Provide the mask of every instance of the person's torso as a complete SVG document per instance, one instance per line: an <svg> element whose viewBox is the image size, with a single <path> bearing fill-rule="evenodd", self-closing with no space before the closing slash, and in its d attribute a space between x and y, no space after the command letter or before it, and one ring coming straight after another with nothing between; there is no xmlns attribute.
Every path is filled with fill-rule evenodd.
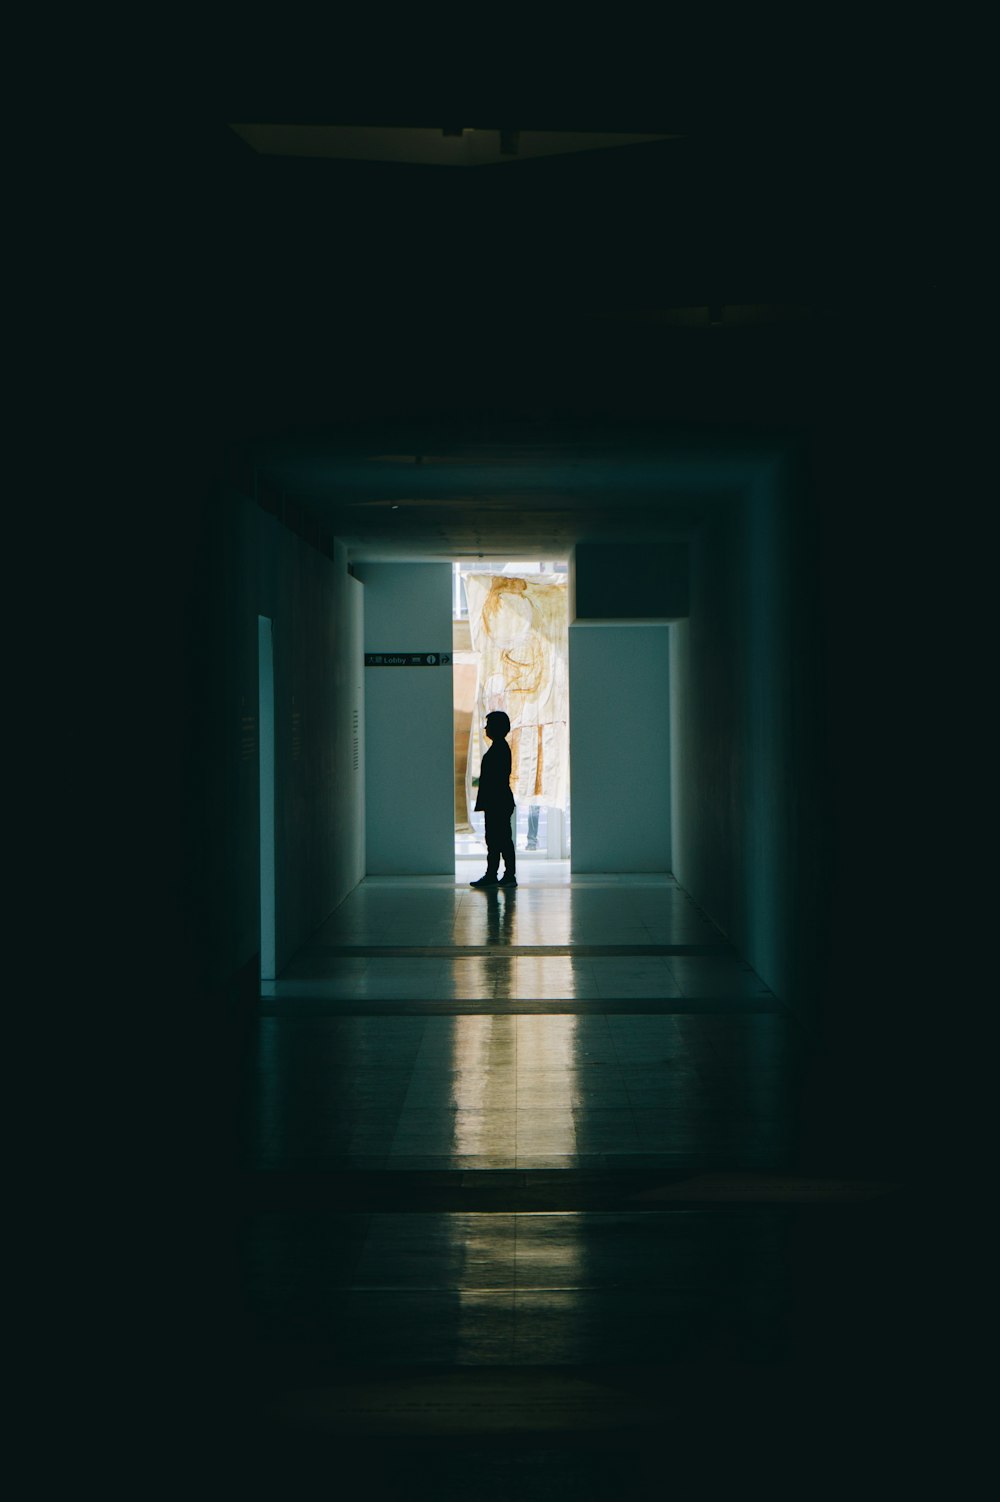
<svg viewBox="0 0 1000 1502"><path fill-rule="evenodd" d="M484 754L481 761L478 806L493 805L513 805L513 797L509 785L512 762L510 748L505 739L494 743Z"/></svg>

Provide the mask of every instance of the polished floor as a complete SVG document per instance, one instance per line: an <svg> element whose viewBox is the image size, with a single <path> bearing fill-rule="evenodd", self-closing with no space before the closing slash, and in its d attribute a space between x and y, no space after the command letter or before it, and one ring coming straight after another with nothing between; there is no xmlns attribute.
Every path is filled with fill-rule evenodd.
<svg viewBox="0 0 1000 1502"><path fill-rule="evenodd" d="M891 1186L807 1182L795 1170L796 1106L803 1041L793 1018L670 876L571 878L563 862L533 862L515 891L470 891L474 866L452 878L369 879L356 889L261 996L245 1130L246 1182L242 1274L254 1392L284 1459L336 1437L341 1446L374 1435L394 1445L399 1467L368 1474L371 1495L547 1495L602 1496L632 1495L588 1450L595 1436L647 1446L663 1430L665 1393L685 1372L684 1396L669 1399L675 1423L707 1372L744 1372L757 1389L802 1354L804 1298L808 1329L842 1354L859 1336L859 1228L884 1214ZM475 1488L441 1438L456 1435L480 1450ZM427 1446L427 1491L418 1488L409 1471L412 1444ZM817 1304L809 1290L835 1268L840 1287ZM491 1449L496 1432L528 1446Z"/></svg>

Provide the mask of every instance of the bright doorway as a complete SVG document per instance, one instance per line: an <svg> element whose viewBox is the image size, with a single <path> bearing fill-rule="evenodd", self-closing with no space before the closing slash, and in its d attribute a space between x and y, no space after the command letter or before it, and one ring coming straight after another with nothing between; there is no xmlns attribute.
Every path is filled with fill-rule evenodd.
<svg viewBox="0 0 1000 1502"><path fill-rule="evenodd" d="M484 816L474 810L480 759L488 744L481 730L486 713L503 708L511 718L512 784L516 802L515 839L519 873L527 862L568 862L570 851L567 564L561 560L486 562L454 562L452 576L455 790L455 849L457 865L485 861Z"/></svg>

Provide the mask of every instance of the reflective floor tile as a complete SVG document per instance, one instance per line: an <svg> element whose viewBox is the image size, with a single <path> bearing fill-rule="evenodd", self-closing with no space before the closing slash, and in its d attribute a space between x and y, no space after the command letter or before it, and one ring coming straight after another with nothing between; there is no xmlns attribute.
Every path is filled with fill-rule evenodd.
<svg viewBox="0 0 1000 1502"><path fill-rule="evenodd" d="M793 1056L786 1019L751 1010L769 992L742 962L727 956L588 955L502 956L496 951L509 944L715 942L719 936L670 877L572 878L545 883L537 874L515 892L483 894L444 879L370 879L357 888L268 991L271 1014L261 1019L247 1141L250 1158L264 1168L376 1164L425 1170L430 1167L599 1164L732 1155L733 1161L780 1154L790 1131L787 1076ZM365 957L333 954L335 946L415 945L481 943L481 955ZM629 1000L664 1004L715 997L730 987L724 1015L627 1011ZM568 1002L566 1012L504 1014L507 1001ZM350 1015L350 1006L396 1002L421 1015ZM496 1003L497 1011L444 1016L433 1008L462 1003ZM572 1004L604 1003L608 1011L574 1010ZM302 1010L281 1013L282 1000L294 997ZM323 1006L344 1008L323 1016Z"/></svg>
<svg viewBox="0 0 1000 1502"><path fill-rule="evenodd" d="M511 1072L485 1068L468 1071L415 1073L404 1101L404 1108L421 1108L443 1111L476 1110L480 1111L513 1109L516 1103L517 1085Z"/></svg>
<svg viewBox="0 0 1000 1502"><path fill-rule="evenodd" d="M666 961L650 959L620 960L595 956L591 963L600 996L607 999L624 999L641 997L674 998L681 995L680 987Z"/></svg>
<svg viewBox="0 0 1000 1502"><path fill-rule="evenodd" d="M555 957L542 957L534 958L518 957L515 962L516 970L516 996L520 999L550 999L597 998L599 993L589 960L574 960Z"/></svg>
<svg viewBox="0 0 1000 1502"><path fill-rule="evenodd" d="M513 1354L514 1292L497 1290L408 1291L381 1289L371 1292L354 1291L326 1324L322 1334L334 1343L344 1364L399 1366L508 1364Z"/></svg>
<svg viewBox="0 0 1000 1502"><path fill-rule="evenodd" d="M600 1152L617 1153L638 1151L639 1141L631 1109L627 1107L613 1107L589 1106L588 1108L574 1111L577 1147L581 1154Z"/></svg>
<svg viewBox="0 0 1000 1502"><path fill-rule="evenodd" d="M613 1071L590 1069L557 1073L529 1073L518 1076L516 1088L516 1102L519 1109L534 1107L557 1107L583 1113L592 1108L627 1107L629 1103L624 1081Z"/></svg>
<svg viewBox="0 0 1000 1502"><path fill-rule="evenodd" d="M394 1146L409 1140L424 1140L434 1136L445 1139L447 1143L469 1140L484 1144L491 1135L499 1139L512 1132L514 1119L513 1110L504 1108L477 1110L461 1108L444 1113L435 1105L430 1107L406 1106L399 1112L394 1140Z"/></svg>
<svg viewBox="0 0 1000 1502"><path fill-rule="evenodd" d="M576 1131L573 1113L566 1109L529 1108L516 1111L516 1144L518 1155L534 1156L543 1154L562 1155L573 1153L576 1149Z"/></svg>
<svg viewBox="0 0 1000 1502"><path fill-rule="evenodd" d="M770 995L769 990L751 969L738 960L722 960L690 956L670 956L667 962L684 996L723 996L730 997Z"/></svg>
<svg viewBox="0 0 1000 1502"><path fill-rule="evenodd" d="M638 1293L621 1290L582 1291L552 1290L515 1293L515 1361L521 1363L588 1365L592 1363L619 1365L662 1363L744 1350L748 1347L771 1354L780 1341L780 1317L777 1310L763 1322L757 1309L729 1310L713 1297L645 1289Z"/></svg>
<svg viewBox="0 0 1000 1502"><path fill-rule="evenodd" d="M374 1214L370 1219L368 1233L355 1266L355 1286L363 1289L409 1287L432 1289L497 1288L513 1286L515 1258L515 1216L511 1214L406 1214Z"/></svg>
<svg viewBox="0 0 1000 1502"><path fill-rule="evenodd" d="M509 1171L516 1167L516 1151L513 1146L508 1149L485 1152L463 1152L395 1151L386 1158L384 1166L393 1172L404 1171L444 1173L451 1172Z"/></svg>

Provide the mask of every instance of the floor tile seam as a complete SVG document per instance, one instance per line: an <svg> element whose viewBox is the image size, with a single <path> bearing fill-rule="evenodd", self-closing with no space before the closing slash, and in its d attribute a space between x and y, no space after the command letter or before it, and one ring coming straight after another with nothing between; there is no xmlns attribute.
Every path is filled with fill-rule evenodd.
<svg viewBox="0 0 1000 1502"><path fill-rule="evenodd" d="M778 1195L738 1193L705 1195L698 1192L696 1184L684 1195L684 1187L704 1176L704 1171L687 1168L654 1174L651 1169L623 1171L630 1182L618 1183L624 1174L605 1171L562 1186L558 1179L579 1179L572 1170L508 1170L509 1176L527 1179L526 1185L513 1184L492 1188L449 1186L422 1187L419 1196L394 1183L392 1195L378 1188L379 1171L367 1172L367 1194L332 1203L299 1193L280 1199L247 1197L242 1210L248 1222L265 1216L332 1215L361 1222L353 1259L369 1244L374 1219L459 1218L477 1221L510 1220L512 1235L518 1220L594 1217L627 1217L639 1224L656 1220L670 1226L689 1218L783 1221L789 1215L810 1212L818 1224L832 1216L843 1218L896 1193L899 1186L861 1183L857 1191L839 1198L825 1199L796 1194ZM773 1168L749 1171L750 1180L776 1174ZM668 1189L678 1191L669 1200L649 1197ZM531 1183L535 1178L545 1178L539 1186ZM403 1171L409 1177L420 1171ZM484 1201L485 1193L495 1198Z"/></svg>
<svg viewBox="0 0 1000 1502"><path fill-rule="evenodd" d="M439 1282L417 1283L395 1282L332 1282L326 1285L331 1294L374 1296L393 1294L439 1298L467 1294L492 1295L505 1300L520 1295L550 1294L603 1296L634 1290L637 1299L646 1299L654 1288L669 1297L687 1297L697 1292L682 1283L672 1285L656 1278L574 1283L519 1281L515 1278L510 1282ZM295 1289L282 1302L282 1312L287 1312L289 1304L294 1304ZM716 1298L721 1290L704 1289L702 1294ZM733 1298L741 1298L740 1293L732 1293Z"/></svg>
<svg viewBox="0 0 1000 1502"><path fill-rule="evenodd" d="M341 944L305 946L305 952L295 958L323 955L342 959L400 958L484 958L495 959L580 957L585 958L655 958L659 957L737 959L739 955L732 945L678 941L668 942L652 939L648 942L629 944L590 942L547 944L503 944L499 942L442 944L355 945Z"/></svg>
<svg viewBox="0 0 1000 1502"><path fill-rule="evenodd" d="M485 1222L492 1218L529 1217L550 1220L562 1217L578 1220L583 1217L631 1217L652 1222L652 1218L665 1212L662 1208L638 1207L626 1199L610 1195L579 1202L552 1199L531 1203L509 1199L489 1208L476 1205L461 1206L454 1203L382 1204L370 1211L343 1212L399 1219L431 1216L442 1218L449 1216L476 1217ZM777 1224L784 1224L788 1214L816 1210L827 1218L837 1214L839 1224L846 1224L848 1213L858 1209L855 1203L838 1206L818 1206L791 1201L783 1202L730 1200L709 1202L693 1198L688 1201L678 1200L667 1207L669 1214L677 1219L713 1215L731 1220L735 1217L750 1222L760 1218L759 1212L768 1212L768 1218Z"/></svg>
<svg viewBox="0 0 1000 1502"><path fill-rule="evenodd" d="M245 1193L245 1210L250 1214L307 1210L360 1215L391 1214L595 1214L595 1200L613 1201L614 1212L641 1215L670 1215L781 1207L789 1202L735 1195L731 1198L707 1198L695 1192L668 1202L637 1203L639 1196L666 1187L678 1187L711 1171L740 1174L774 1173L779 1170L738 1167L729 1169L715 1160L728 1154L707 1155L711 1164L690 1162L691 1152L626 1153L620 1156L649 1160L643 1168L595 1169L509 1167L471 1170L480 1175L493 1174L504 1181L496 1185L445 1183L427 1185L421 1182L431 1173L463 1179L470 1170L433 1170L387 1167L336 1171L358 1175L362 1184L319 1192L314 1185L292 1186L265 1184ZM323 1170L258 1169L261 1176L282 1178L289 1173L324 1178ZM484 1196L496 1197L484 1206ZM399 1179L411 1179L413 1184L399 1183Z"/></svg>
<svg viewBox="0 0 1000 1502"><path fill-rule="evenodd" d="M689 1163L690 1153L664 1153L648 1155L657 1159L657 1168L612 1170L605 1167L598 1169L474 1169L457 1168L432 1170L414 1169L340 1169L329 1171L317 1169L250 1169L246 1171L245 1192L250 1195L257 1190L281 1188L285 1192L322 1189L352 1192L371 1186L383 1191L390 1176L402 1193L411 1194L414 1182L428 1192L466 1190L471 1193L487 1190L507 1189L536 1190L542 1179L561 1190L575 1185L590 1189L607 1188L610 1182L620 1186L623 1173L629 1176L626 1187L638 1188L662 1185L664 1172L682 1173L686 1179L692 1170ZM678 1157L684 1160L682 1164L661 1161ZM286 1182L305 1178L306 1184ZM470 1173L476 1177L469 1183ZM662 1207L664 1213L671 1207Z"/></svg>
<svg viewBox="0 0 1000 1502"><path fill-rule="evenodd" d="M716 1009L723 1014L770 1015L792 1016L785 1005L773 992L747 995L731 994L656 996L532 997L502 998L447 997L439 1000L410 996L385 996L365 998L362 1010L346 1010L345 1006L358 1003L358 998L345 999L298 995L259 998L258 1009L260 1016L280 1017L284 1005L307 1003L313 1015L350 1018L408 1016L463 1015L476 1016L561 1015L555 1008L562 1008L565 1015L629 1015L629 1008L638 1002L645 1005L633 1015L689 1015L692 1007ZM463 1006L469 1011L454 1011Z"/></svg>

